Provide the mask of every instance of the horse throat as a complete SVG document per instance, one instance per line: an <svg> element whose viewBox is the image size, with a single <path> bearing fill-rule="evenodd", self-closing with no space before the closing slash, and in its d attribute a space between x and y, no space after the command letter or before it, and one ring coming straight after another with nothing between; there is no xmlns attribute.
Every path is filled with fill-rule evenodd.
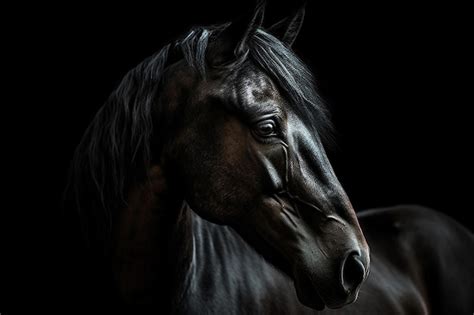
<svg viewBox="0 0 474 315"><path fill-rule="evenodd" d="M186 288L187 278L190 272L193 248L192 221L190 212L183 201L176 198L168 191L166 181L161 168L155 165L150 171L149 179L132 187L128 193L127 207L120 210L115 223L114 246L112 261L114 277L121 298L127 305L141 305L145 306L158 305L171 308L179 302Z"/></svg>

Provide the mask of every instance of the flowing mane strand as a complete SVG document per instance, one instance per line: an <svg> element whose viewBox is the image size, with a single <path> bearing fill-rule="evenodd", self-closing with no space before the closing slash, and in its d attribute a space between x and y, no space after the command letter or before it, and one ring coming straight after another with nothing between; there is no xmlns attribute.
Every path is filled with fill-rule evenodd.
<svg viewBox="0 0 474 315"><path fill-rule="evenodd" d="M206 71L206 51L209 43L230 24L216 26L194 28L181 39L164 47L160 51L146 59L133 69L127 73L119 85L100 109L87 129L75 152L71 167L68 187L66 191L66 201L78 210L84 234L106 243L110 235L112 220L112 210L126 205L125 195L131 183L137 180L146 178L152 158L150 142L154 129L152 118L160 114L156 104L162 82L162 75L175 58L185 59L188 65L205 77ZM275 37L259 28L248 42L249 52L246 56L272 78L289 98L289 103L305 122L324 139L329 138L332 129L325 106L314 89L314 82L311 73L293 52Z"/></svg>

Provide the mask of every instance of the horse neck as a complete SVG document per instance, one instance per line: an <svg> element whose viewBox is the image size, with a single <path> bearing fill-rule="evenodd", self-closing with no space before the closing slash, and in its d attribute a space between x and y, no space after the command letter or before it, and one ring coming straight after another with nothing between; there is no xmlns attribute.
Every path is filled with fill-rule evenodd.
<svg viewBox="0 0 474 315"><path fill-rule="evenodd" d="M168 193L159 168L154 168L150 180L134 186L129 193L128 206L121 210L117 216L114 253L112 258L115 280L122 298L127 304L148 306L157 305L168 313L174 313L178 308L186 307L183 299L190 296L197 296L202 291L199 287L204 281L194 281L200 279L213 279L217 283L243 287L247 290L256 289L247 285L260 281L273 285L277 281L284 285L288 285L288 279L270 265L233 230L229 227L214 224L201 218L191 210L185 201L175 198ZM259 274L258 280L252 275Z"/></svg>
<svg viewBox="0 0 474 315"><path fill-rule="evenodd" d="M128 195L127 206L120 211L116 219L115 244L112 259L113 270L116 283L121 297L127 304L138 305L159 305L163 307L172 307L173 303L178 303L186 288L187 279L191 269L193 252L193 232L192 215L184 202L169 194L160 167L155 167L151 170L149 179L132 187Z"/></svg>

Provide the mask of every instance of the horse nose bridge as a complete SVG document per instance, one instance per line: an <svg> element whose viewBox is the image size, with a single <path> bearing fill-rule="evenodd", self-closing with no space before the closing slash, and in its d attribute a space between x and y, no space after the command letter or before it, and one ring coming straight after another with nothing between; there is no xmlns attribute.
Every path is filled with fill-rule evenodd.
<svg viewBox="0 0 474 315"><path fill-rule="evenodd" d="M297 163L293 164L291 169L289 181L289 187L292 192L309 202L316 205L322 209L329 212L335 212L344 215L345 210L352 207L347 207L350 203L346 194L339 181L335 175L329 162L325 158L317 159L313 157L310 159L298 160Z"/></svg>
<svg viewBox="0 0 474 315"><path fill-rule="evenodd" d="M327 184L333 181L335 177L333 169L327 156L319 137L308 136L312 134L305 129L307 128L301 128L301 129L293 133L288 142L290 149L288 153L290 170L293 176L298 177L306 177L314 179L318 179L321 183Z"/></svg>
<svg viewBox="0 0 474 315"><path fill-rule="evenodd" d="M325 154L319 152L315 154L306 154L303 158L298 160L298 164L294 166L298 169L295 171L308 180L317 180L321 185L326 186L330 186L335 184L333 183L338 183L337 179L330 163L328 159Z"/></svg>
<svg viewBox="0 0 474 315"><path fill-rule="evenodd" d="M338 249L345 251L350 250L354 250L364 257L368 255L368 246L358 221L354 210L348 200L338 197L331 197L326 196L325 198L310 198L306 199L298 198L297 203L297 210L304 219L315 231L318 236L320 244L324 247L328 247L327 250L334 253Z"/></svg>
<svg viewBox="0 0 474 315"><path fill-rule="evenodd" d="M313 220L325 220L337 222L340 226L346 226L354 231L356 237L359 242L364 243L365 239L360 228L355 212L349 199L341 184L337 178L327 157L323 149L319 149L306 145L299 145L295 151L291 150L288 152L290 159L290 167L288 181L288 191L294 196L298 197L300 205L304 209L302 214L313 216Z"/></svg>
<svg viewBox="0 0 474 315"><path fill-rule="evenodd" d="M322 183L317 179L309 183L307 182L302 185L293 187L292 192L299 197L300 201L310 206L309 208L315 209L322 213L327 217L331 217L338 218L351 224L355 217L353 208L346 194L338 182L329 185Z"/></svg>

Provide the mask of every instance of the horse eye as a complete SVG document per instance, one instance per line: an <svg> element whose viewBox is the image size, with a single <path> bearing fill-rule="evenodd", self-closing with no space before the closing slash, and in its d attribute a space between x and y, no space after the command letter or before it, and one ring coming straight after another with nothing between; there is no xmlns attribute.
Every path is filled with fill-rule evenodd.
<svg viewBox="0 0 474 315"><path fill-rule="evenodd" d="M275 134L275 124L273 120L268 119L260 122L257 124L255 130L258 135L264 137L274 136Z"/></svg>

